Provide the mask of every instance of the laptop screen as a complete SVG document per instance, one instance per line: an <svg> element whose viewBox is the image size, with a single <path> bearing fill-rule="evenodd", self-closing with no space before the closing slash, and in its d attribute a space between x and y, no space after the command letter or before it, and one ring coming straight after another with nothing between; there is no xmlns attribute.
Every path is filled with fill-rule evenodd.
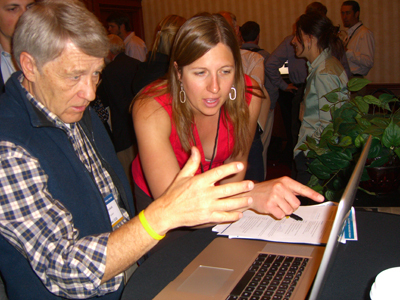
<svg viewBox="0 0 400 300"><path fill-rule="evenodd" d="M365 144L362 152L344 192L338 206L337 212L325 250L322 260L313 285L310 295L309 300L313 300L318 299L318 295L326 279L330 267L336 254L339 243L339 240L343 230L344 223L348 216L351 208L353 204L357 189L364 167L372 141L372 136L370 136Z"/></svg>

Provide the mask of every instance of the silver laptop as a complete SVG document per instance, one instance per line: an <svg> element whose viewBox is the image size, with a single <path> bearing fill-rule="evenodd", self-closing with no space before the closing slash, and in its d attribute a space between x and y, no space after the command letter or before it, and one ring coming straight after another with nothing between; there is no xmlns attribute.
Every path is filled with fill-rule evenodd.
<svg viewBox="0 0 400 300"><path fill-rule="evenodd" d="M183 271L178 277L167 285L154 299L158 300L183 299L199 300L216 299L262 299L317 299L335 255L344 224L350 212L368 153L373 138L369 137L340 201L330 235L326 246L306 245L279 243L254 240L218 238L214 239Z"/></svg>

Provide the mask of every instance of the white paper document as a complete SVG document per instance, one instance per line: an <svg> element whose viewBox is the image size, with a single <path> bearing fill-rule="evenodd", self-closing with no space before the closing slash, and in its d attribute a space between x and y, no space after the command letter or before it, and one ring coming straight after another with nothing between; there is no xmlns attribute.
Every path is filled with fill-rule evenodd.
<svg viewBox="0 0 400 300"><path fill-rule="evenodd" d="M322 204L309 206L301 206L296 210L295 214L301 217L303 221L298 221L288 217L278 221L269 215L259 214L251 210L245 211L242 218L234 223L214 226L213 230L219 232L219 235L225 235L231 238L237 238L258 239L279 242L315 244L326 244L331 230L336 213L337 207L335 203L331 202L326 202Z"/></svg>

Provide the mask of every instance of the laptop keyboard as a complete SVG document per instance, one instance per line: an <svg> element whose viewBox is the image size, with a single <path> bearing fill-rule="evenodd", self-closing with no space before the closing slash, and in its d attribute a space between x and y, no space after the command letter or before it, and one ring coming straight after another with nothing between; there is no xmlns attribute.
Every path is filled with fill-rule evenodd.
<svg viewBox="0 0 400 300"><path fill-rule="evenodd" d="M233 290L226 300L273 300L277 299L288 300L293 292L300 278L309 259L307 258L287 256L263 254L259 254L253 263Z"/></svg>

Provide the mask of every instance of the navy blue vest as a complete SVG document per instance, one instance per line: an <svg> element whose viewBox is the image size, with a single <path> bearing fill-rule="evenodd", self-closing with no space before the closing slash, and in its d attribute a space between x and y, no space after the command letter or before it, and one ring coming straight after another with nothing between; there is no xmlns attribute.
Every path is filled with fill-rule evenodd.
<svg viewBox="0 0 400 300"><path fill-rule="evenodd" d="M94 181L75 153L64 131L55 127L27 100L18 80L18 76L22 73L16 72L8 81L6 85L6 93L0 97L0 140L7 140L21 146L39 160L41 166L48 176L48 191L67 208L73 217L74 226L78 229L80 237L112 231L107 209L103 199ZM62 299L50 293L32 269L27 259L0 235L0 269L10 299ZM87 109L80 123L94 146L105 168L109 171L120 194L125 207L130 215L134 215L134 206L129 184L122 167L117 158L111 141L101 122L93 111ZM102 299L119 299L124 285L121 285L120 289L116 292L105 295Z"/></svg>

